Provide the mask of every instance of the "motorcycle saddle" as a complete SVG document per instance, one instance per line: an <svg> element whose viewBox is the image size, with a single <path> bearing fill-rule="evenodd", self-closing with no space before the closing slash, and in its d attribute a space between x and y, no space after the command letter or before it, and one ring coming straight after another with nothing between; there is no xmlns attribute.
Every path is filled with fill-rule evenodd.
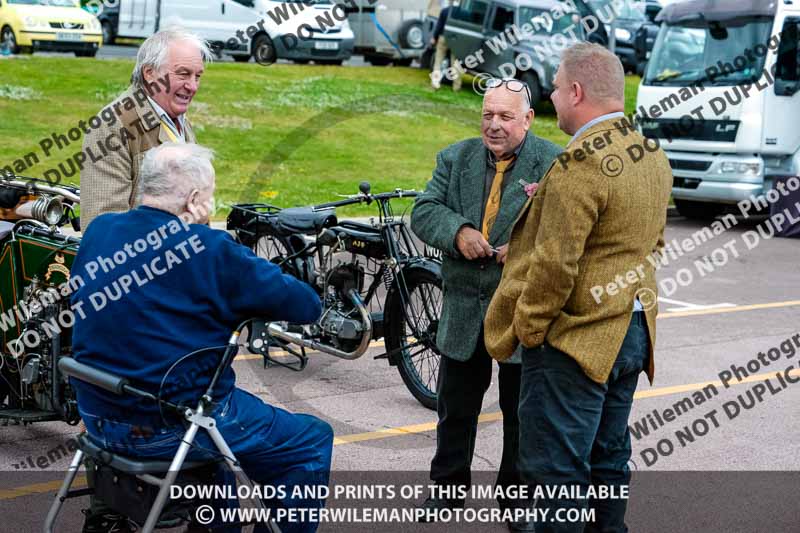
<svg viewBox="0 0 800 533"><path fill-rule="evenodd" d="M334 209L328 209L320 211L315 211L310 207L298 207L294 208L287 208L280 211L277 216L277 223L281 230L287 233L294 233L311 234L315 235L326 228L336 225L338 222Z"/></svg>

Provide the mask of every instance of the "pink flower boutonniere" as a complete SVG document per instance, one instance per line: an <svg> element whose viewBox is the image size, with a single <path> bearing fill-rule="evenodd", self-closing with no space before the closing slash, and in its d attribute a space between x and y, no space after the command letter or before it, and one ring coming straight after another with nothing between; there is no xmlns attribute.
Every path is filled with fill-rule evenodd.
<svg viewBox="0 0 800 533"><path fill-rule="evenodd" d="M524 190L528 197L533 196L536 192L539 186L539 183L528 183L523 180L520 180L520 184L522 185Z"/></svg>

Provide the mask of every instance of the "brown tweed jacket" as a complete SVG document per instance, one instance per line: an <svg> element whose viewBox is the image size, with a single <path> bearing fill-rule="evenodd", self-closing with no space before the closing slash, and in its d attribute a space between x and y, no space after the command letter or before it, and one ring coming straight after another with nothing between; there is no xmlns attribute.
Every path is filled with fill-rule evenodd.
<svg viewBox="0 0 800 533"><path fill-rule="evenodd" d="M515 223L509 242L509 252L501 281L489 307L485 321L485 342L491 355L500 361L510 357L519 343L530 348L547 343L575 359L589 378L599 383L606 382L627 330L637 294L645 307L650 339L650 361L648 375L652 383L654 372L653 349L655 343L657 305L653 305L657 289L654 264L647 258L661 250L673 175L668 160L660 149L635 162L626 149L632 145L643 145L640 133L616 128L614 119L595 124L569 145L565 153L573 155L566 168L557 160L542 181L536 194L529 200ZM619 277L624 281L614 289L602 292L599 304L591 288L606 288ZM594 153L574 155L587 139Z"/></svg>
<svg viewBox="0 0 800 533"><path fill-rule="evenodd" d="M109 212L122 212L134 207L140 167L146 151L165 142L169 142L170 138L149 101L141 106L132 96L135 90L133 86L106 107L117 107L121 112L116 123L112 127L105 124L93 130L85 137L83 145L84 151L88 149L99 156L94 163L90 157L83 166L80 179L81 199L81 226L84 231L92 220L101 214ZM186 140L195 144L196 138L188 120L186 120ZM99 157L103 153L98 147L98 143L112 147L120 146L118 150L107 149L107 155ZM127 109L122 106L123 101L128 103Z"/></svg>

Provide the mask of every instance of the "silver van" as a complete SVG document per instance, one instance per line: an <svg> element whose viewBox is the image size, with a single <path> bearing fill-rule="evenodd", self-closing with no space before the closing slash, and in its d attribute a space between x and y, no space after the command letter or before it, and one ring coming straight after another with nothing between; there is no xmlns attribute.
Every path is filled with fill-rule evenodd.
<svg viewBox="0 0 800 533"><path fill-rule="evenodd" d="M552 0L461 0L459 6L452 9L444 30L446 40L454 56L462 65L464 70L473 74L487 74L497 77L514 77L526 82L530 87L534 104L549 97L553 87L553 81L558 65L561 51L577 40L585 40L579 15L573 12L568 4Z"/></svg>
<svg viewBox="0 0 800 533"><path fill-rule="evenodd" d="M391 63L396 65L409 66L421 56L426 47L424 24L429 0L355 0L353 8L348 1L346 9L349 23L355 36L355 53L364 55L366 61L374 65L387 65Z"/></svg>

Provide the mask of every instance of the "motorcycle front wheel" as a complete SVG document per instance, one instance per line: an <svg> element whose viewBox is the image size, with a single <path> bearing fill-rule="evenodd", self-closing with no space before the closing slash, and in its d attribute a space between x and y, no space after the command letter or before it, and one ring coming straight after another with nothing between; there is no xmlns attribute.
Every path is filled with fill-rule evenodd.
<svg viewBox="0 0 800 533"><path fill-rule="evenodd" d="M407 291L399 291L389 304L388 315L391 319L387 326L385 341L387 352L396 354L400 376L412 395L425 407L435 410L437 405L437 389L440 359L440 355L436 347L436 334L441 313L443 295L441 278L430 271L419 269L404 273L398 282L404 282Z"/></svg>

